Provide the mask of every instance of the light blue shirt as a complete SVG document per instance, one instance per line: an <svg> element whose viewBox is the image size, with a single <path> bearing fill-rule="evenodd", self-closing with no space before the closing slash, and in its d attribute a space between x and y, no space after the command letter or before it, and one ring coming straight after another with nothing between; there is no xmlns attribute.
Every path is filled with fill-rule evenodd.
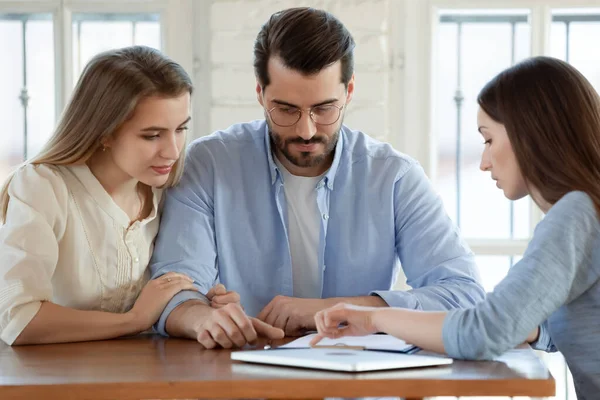
<svg viewBox="0 0 600 400"><path fill-rule="evenodd" d="M360 132L342 127L331 167L315 186L320 217L320 237L318 253L319 270L322 276L320 292L322 298L379 295L391 306L414 309L439 310L471 306L482 300L484 296L473 254L461 239L458 231L445 212L440 198L434 191L423 170L416 161L394 150L390 145L379 142ZM293 296L293 278L287 226L287 207L281 173L273 159L266 121L260 120L237 125L196 140L189 146L183 176L179 185L167 191L161 225L151 264L153 279L170 271L185 273L194 279L202 294L218 282L239 293L246 313L254 317L277 295ZM164 335L166 319L172 310L184 301L204 296L192 291L184 291L175 296L165 309L155 328ZM390 291L401 264L412 291Z"/></svg>
<svg viewBox="0 0 600 400"><path fill-rule="evenodd" d="M588 195L582 192L572 192L567 194L554 205L536 228L532 239L522 259L510 269L506 278L490 293L485 301L470 309L450 311L444 321L443 337L446 353L455 358L478 359L491 359L523 342L536 327L541 324L540 336L534 347L548 351L561 351L572 373L578 399L597 399L600 393L600 224L594 204Z"/></svg>

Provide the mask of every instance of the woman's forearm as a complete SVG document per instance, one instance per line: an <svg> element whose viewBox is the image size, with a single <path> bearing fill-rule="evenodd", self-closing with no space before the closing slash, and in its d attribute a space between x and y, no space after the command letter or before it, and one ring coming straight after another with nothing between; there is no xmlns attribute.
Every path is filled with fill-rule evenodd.
<svg viewBox="0 0 600 400"><path fill-rule="evenodd" d="M42 302L40 309L14 342L13 345L60 343L109 339L138 333L144 330L131 312L122 314L99 311L84 311L60 306L50 302Z"/></svg>
<svg viewBox="0 0 600 400"><path fill-rule="evenodd" d="M378 331L386 333L401 339L420 348L442 354L446 353L444 346L442 332L446 312L430 312L418 311L396 308L375 309L373 316L373 324ZM539 327L528 335L527 342L530 343L538 339L539 331Z"/></svg>
<svg viewBox="0 0 600 400"><path fill-rule="evenodd" d="M445 353L442 335L442 329L446 312L430 312L416 311L397 308L384 308L374 311L373 320L374 325L378 331L392 335L423 349L439 353Z"/></svg>

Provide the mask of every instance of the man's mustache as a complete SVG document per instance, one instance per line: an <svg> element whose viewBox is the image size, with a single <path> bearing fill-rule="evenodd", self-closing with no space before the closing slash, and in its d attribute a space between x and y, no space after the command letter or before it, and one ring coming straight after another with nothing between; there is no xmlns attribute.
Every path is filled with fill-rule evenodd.
<svg viewBox="0 0 600 400"><path fill-rule="evenodd" d="M286 144L290 144L295 143L307 145L318 143L324 143L324 142L323 138L319 137L314 137L308 140L302 139L304 138L296 137L298 138L290 139L286 140Z"/></svg>

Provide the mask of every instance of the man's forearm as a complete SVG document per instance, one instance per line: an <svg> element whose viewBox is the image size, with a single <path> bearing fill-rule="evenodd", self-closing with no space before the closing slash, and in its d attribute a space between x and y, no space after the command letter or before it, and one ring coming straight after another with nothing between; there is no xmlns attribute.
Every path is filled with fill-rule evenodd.
<svg viewBox="0 0 600 400"><path fill-rule="evenodd" d="M187 338L197 340L198 327L210 314L213 310L211 307L201 300L188 300L178 306L171 312L166 321L166 331L170 336Z"/></svg>

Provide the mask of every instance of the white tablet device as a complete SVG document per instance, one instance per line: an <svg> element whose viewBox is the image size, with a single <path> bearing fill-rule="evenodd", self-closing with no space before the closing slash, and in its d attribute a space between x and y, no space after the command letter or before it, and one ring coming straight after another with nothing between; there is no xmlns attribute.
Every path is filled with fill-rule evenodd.
<svg viewBox="0 0 600 400"><path fill-rule="evenodd" d="M452 359L443 357L372 351L324 348L304 348L302 349L278 349L243 351L231 352L231 359L245 362L327 370L336 371L358 372L375 371L408 368L426 367L452 364Z"/></svg>

